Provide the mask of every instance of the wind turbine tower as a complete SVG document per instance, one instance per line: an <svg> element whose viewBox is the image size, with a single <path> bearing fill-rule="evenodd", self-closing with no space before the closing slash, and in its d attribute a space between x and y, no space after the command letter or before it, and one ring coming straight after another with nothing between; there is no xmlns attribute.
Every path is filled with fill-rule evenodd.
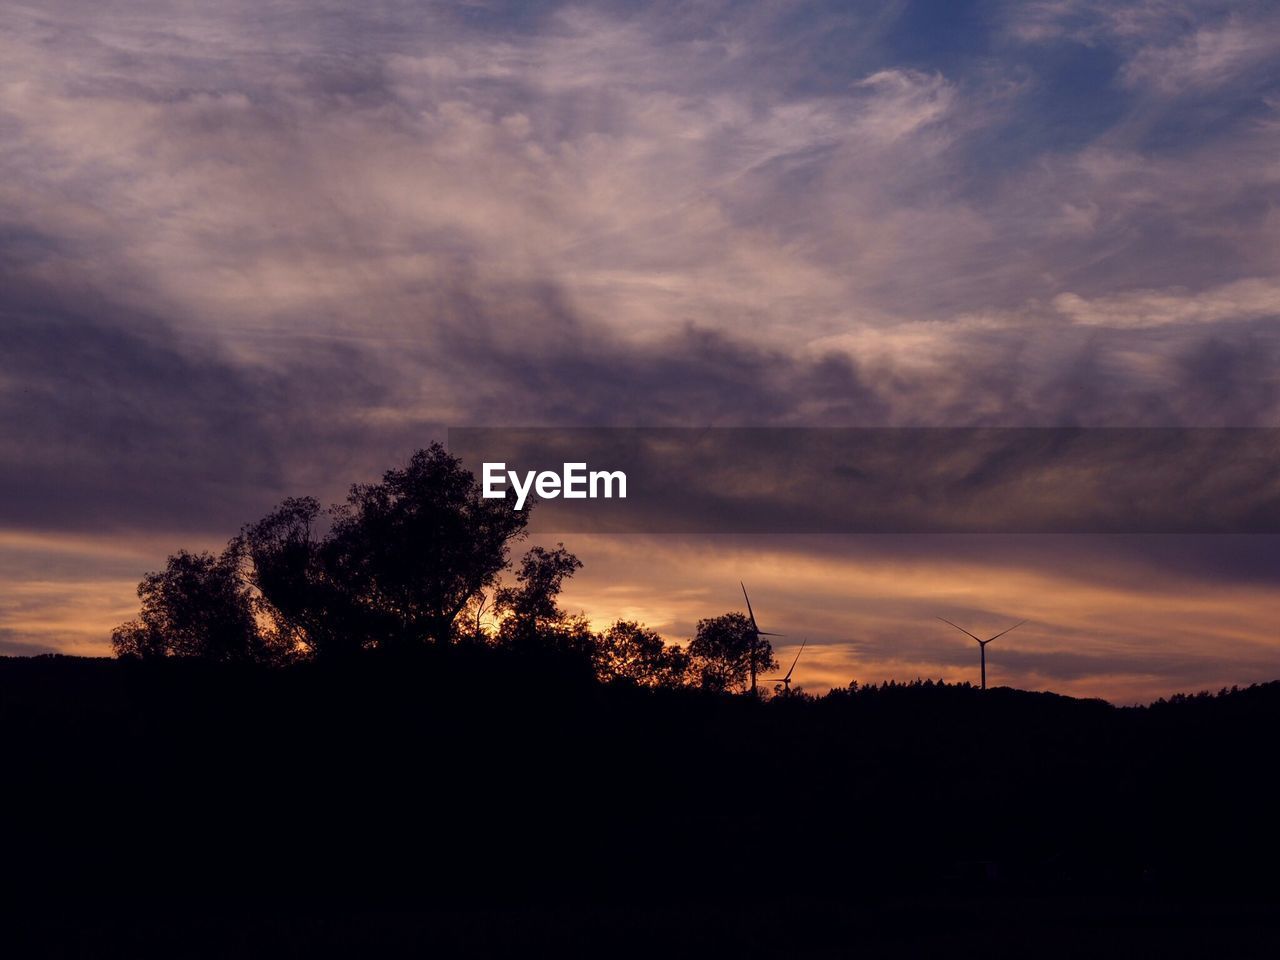
<svg viewBox="0 0 1280 960"><path fill-rule="evenodd" d="M779 634L762 631L758 628L744 583L740 582L748 609L750 622L753 633L751 640L751 647L749 659L750 679L750 694L755 697L757 690L757 664L760 645L760 636L782 636Z"/></svg>
<svg viewBox="0 0 1280 960"><path fill-rule="evenodd" d="M985 648L987 644L1026 623L1026 620L1021 621L1013 626L985 640L981 639L962 627L942 617L937 617L943 622L966 634L979 644L981 661L981 689L986 690L986 677Z"/></svg>
<svg viewBox="0 0 1280 960"><path fill-rule="evenodd" d="M782 683L784 687L784 693L789 693L792 674L803 650L807 642L807 638L802 640L800 648L795 657L791 666L785 675L779 678L767 678L766 682Z"/></svg>

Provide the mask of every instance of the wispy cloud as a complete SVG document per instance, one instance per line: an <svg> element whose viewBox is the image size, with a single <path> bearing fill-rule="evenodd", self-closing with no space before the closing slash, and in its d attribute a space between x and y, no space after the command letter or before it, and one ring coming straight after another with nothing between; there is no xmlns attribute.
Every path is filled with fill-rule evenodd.
<svg viewBox="0 0 1280 960"><path fill-rule="evenodd" d="M1274 16L1255 23L1235 17L1222 24L1197 28L1189 36L1166 46L1142 47L1126 65L1122 76L1127 83L1172 95L1192 90L1201 94L1213 91L1241 78L1255 69L1271 69L1280 51L1280 19Z"/></svg>
<svg viewBox="0 0 1280 960"><path fill-rule="evenodd" d="M964 31L912 15L911 5L785 4L254 4L62 1L0 10L0 472L4 529L61 536L220 536L284 493L335 495L455 424L1276 424L1280 419L1280 339L1274 324L1280 232L1280 85L1273 73L1275 13L1264 3L1069 0L954 6ZM87 553L77 579L101 572Z"/></svg>
<svg viewBox="0 0 1280 960"><path fill-rule="evenodd" d="M1069 293L1060 294L1053 301L1054 309L1075 324L1115 327L1145 327L1182 324L1208 324L1231 320L1273 319L1280 317L1280 278L1250 278L1193 294L1178 290L1156 291L1129 291L1121 295L1088 299Z"/></svg>

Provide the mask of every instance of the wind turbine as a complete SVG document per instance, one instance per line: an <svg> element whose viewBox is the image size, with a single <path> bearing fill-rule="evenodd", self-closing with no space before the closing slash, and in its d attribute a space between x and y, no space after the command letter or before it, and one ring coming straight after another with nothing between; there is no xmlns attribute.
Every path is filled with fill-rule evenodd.
<svg viewBox="0 0 1280 960"><path fill-rule="evenodd" d="M808 639L804 639L798 652L791 666L784 677L776 678L766 678L766 682L781 682L784 686L784 693L789 693L790 689L791 676Z"/></svg>
<svg viewBox="0 0 1280 960"><path fill-rule="evenodd" d="M779 634L762 631L758 628L744 583L740 582L748 608L750 623L753 631L752 644L749 660L751 685L749 690L754 697L756 693L757 683L757 652L759 648L759 637L764 636L782 636Z"/></svg>
<svg viewBox="0 0 1280 960"><path fill-rule="evenodd" d="M985 648L987 644L1029 621L1024 620L987 639L983 640L956 624L939 616L938 619L964 633L973 639L979 644L981 653L981 689L986 690Z"/></svg>

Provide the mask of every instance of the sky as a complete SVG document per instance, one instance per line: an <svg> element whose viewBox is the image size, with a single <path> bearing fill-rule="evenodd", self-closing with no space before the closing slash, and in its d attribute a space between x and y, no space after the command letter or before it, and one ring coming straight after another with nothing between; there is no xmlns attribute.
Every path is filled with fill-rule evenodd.
<svg viewBox="0 0 1280 960"><path fill-rule="evenodd" d="M288 494L335 499L458 426L1280 426L1280 9L1271 3L1067 0L1017 2L291 3L46 2L0 7L0 653L107 653L110 627L133 615L137 580L177 548L215 547ZM741 578L783 654L809 639L797 681L814 692L855 679L977 679L974 644L932 618L945 615L982 634L1032 620L988 649L991 682L1127 701L1280 677L1280 548L1273 537L660 537L583 535L566 541L586 563L564 599L599 623L639 616L673 639L689 636L697 619L738 608Z"/></svg>

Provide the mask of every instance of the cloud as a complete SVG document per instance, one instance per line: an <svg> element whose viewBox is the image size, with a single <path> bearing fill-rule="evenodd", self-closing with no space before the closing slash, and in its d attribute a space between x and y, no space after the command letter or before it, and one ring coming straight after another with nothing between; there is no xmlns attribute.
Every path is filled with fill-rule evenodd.
<svg viewBox="0 0 1280 960"><path fill-rule="evenodd" d="M1079 43L1096 43L1120 41L1132 45L1141 45L1164 41L1185 31L1196 23L1217 18L1248 6L1260 8L1261 4L1234 3L1229 0L1097 0L1029 0L1029 2L1008 3L1006 13L1006 25L1011 34L1023 42L1042 43L1066 40Z"/></svg>
<svg viewBox="0 0 1280 960"><path fill-rule="evenodd" d="M308 491L332 499L455 425L1276 425L1280 420L1280 342L1273 307L1280 250L1279 94L1269 73L1274 14L1262 3L1069 0L965 8L966 30L844 4L379 3L59 2L0 10L0 460L0 531L61 538L81 559L49 576L70 583L127 583L91 546L109 536L214 544L283 495Z"/></svg>
<svg viewBox="0 0 1280 960"><path fill-rule="evenodd" d="M1232 17L1224 23L1201 27L1179 41L1163 47L1148 46L1141 48L1125 66L1122 75L1125 83L1154 90L1166 95L1174 95L1193 90L1201 94L1239 79L1243 74L1273 64L1280 48L1275 19L1252 22Z"/></svg>
<svg viewBox="0 0 1280 960"><path fill-rule="evenodd" d="M1267 69L1280 49L1276 31L1277 19L1273 6L1261 2L1230 3L1223 0L1131 0L1115 3L1098 0L1040 0L1008 6L1008 33L1019 42L1040 45L1067 42L1113 48L1122 59L1117 79L1127 87L1160 98L1221 96L1228 101L1275 85L1274 72Z"/></svg>
<svg viewBox="0 0 1280 960"><path fill-rule="evenodd" d="M219 345L176 334L168 325L129 313L125 322L114 322L112 305L73 292L37 298L0 312L5 331L6 369L0 392L0 522L9 529L121 531L234 529L264 506L264 498L279 496L307 477L331 475L378 446L369 429L370 414L384 393L372 368L358 352L337 343L295 348L287 365L236 362Z"/></svg>
<svg viewBox="0 0 1280 960"><path fill-rule="evenodd" d="M13 234L43 239L26 247L27 271L41 280L90 282L121 305L227 344L237 357L267 353L300 336L358 342L398 360L407 344L429 347L461 284L492 330L511 339L542 322L526 312L549 289L580 328L634 348L675 341L690 324L768 351L793 350L827 337L927 320L941 342L959 315L1129 285L1149 289L1190 268L1220 285L1223 259L1249 251L1260 266L1274 240L1274 224L1247 224L1232 195L1269 182L1275 136L1254 130L1250 150L1215 140L1194 157L1151 158L1123 143L1097 146L1005 171L976 151L1019 120L1020 73L967 75L887 64L869 23L836 88L795 83L806 62L798 41L815 34L842 36L837 12L815 6L812 28L787 25L758 9L732 28L693 12L678 31L644 8L625 18L589 6L558 9L503 27L500 15L473 29L440 8L414 18L394 5L375 16L229 17L215 6L184 17L147 7L125 28L73 3L52 17L13 11L6 53L13 77L0 106L23 145L2 157L10 189L0 200ZM433 392L423 403L454 409L465 401ZM1172 221L1197 225L1198 237L1166 229ZM295 20L302 26L282 41L278 28Z"/></svg>
<svg viewBox="0 0 1280 960"><path fill-rule="evenodd" d="M743 76L742 38L663 42L654 17L622 21L580 9L551 16L539 33L513 38L402 23L426 48L414 56L376 34L356 37L350 54L330 55L331 37L295 38L279 58L267 58L253 30L199 18L178 30L154 13L131 31L107 30L84 12L67 14L54 36L19 15L5 53L24 79L7 87L0 108L25 141L5 167L24 188L3 198L11 219L69 235L92 257L45 264L46 269L89 268L153 307L163 303L181 324L215 326L237 340L285 330L383 339L416 335L415 320L461 268L490 285L558 283L599 322L621 331L727 317L749 307L772 323L778 308L833 315L849 287L772 230L745 225L779 207L778 179L823 166L850 183L911 157L913 135L941 118L953 100L943 79L900 70L874 72L848 96L786 96L766 69L740 89L721 74ZM355 305L378 310L376 329L367 329ZM139 32L155 40L147 58L138 55ZM70 60L44 56L47 39Z"/></svg>
<svg viewBox="0 0 1280 960"><path fill-rule="evenodd" d="M56 652L54 648L35 643L26 642L18 638L13 630L6 629L0 629L0 656L16 656L27 657Z"/></svg>
<svg viewBox="0 0 1280 960"><path fill-rule="evenodd" d="M1154 291L1128 291L1120 295L1087 299L1068 293L1059 294L1053 301L1053 308L1074 324L1120 328L1150 327L1179 324L1206 324L1237 320L1274 319L1280 315L1280 280L1272 278L1250 278L1198 293L1189 293L1184 290Z"/></svg>

